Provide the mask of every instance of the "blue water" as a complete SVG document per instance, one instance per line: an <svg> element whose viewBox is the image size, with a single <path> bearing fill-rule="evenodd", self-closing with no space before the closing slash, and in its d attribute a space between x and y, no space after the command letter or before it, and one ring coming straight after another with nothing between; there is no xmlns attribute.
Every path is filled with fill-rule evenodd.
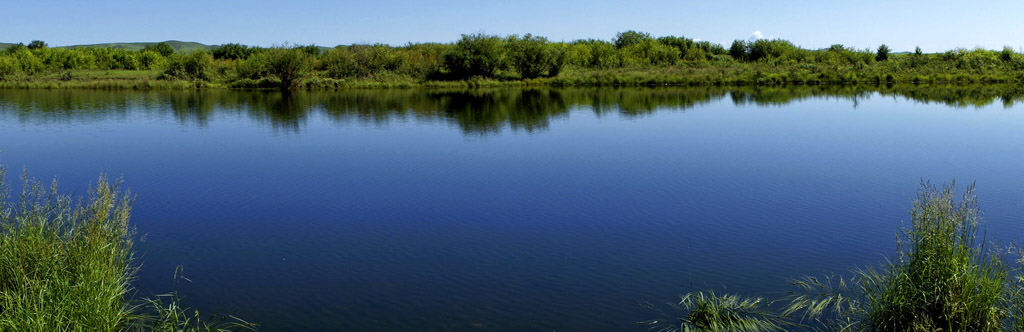
<svg viewBox="0 0 1024 332"><path fill-rule="evenodd" d="M178 285L188 304L204 313L231 314L260 323L264 331L603 331L644 330L635 322L656 317L637 303L670 303L686 292L708 289L774 297L789 291L788 277L841 273L884 261L896 248L895 235L922 180L976 182L988 241L1017 241L1024 228L1024 112L1011 102L965 107L885 93L792 93L780 97L752 91L659 89L576 89L572 90L400 91L307 93L209 91L190 92L0 91L0 161L15 175L23 168L40 179L59 178L63 190L82 193L101 173L120 178L138 196L132 219L140 234L138 290L140 297L172 290L175 267L182 266L191 282Z"/></svg>

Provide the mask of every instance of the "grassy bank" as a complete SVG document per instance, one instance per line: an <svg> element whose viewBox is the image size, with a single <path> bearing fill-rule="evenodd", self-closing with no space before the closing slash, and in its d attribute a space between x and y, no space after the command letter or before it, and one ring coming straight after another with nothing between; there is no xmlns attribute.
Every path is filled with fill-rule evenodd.
<svg viewBox="0 0 1024 332"><path fill-rule="evenodd" d="M250 325L238 320L199 319L198 312L182 307L174 293L147 298L138 298L132 285L138 265L133 255L134 233L129 223L133 199L130 193L120 190L118 183L111 183L101 178L86 199L58 194L56 182L49 186L25 177L16 200L12 200L3 181L4 169L0 168L0 229L0 331L176 331L217 331L251 329Z"/></svg>
<svg viewBox="0 0 1024 332"><path fill-rule="evenodd" d="M913 203L909 227L899 230L899 252L882 266L856 270L852 278L834 277L803 277L792 281L795 289L789 297L772 301L704 291L685 295L668 318L644 322L654 331L789 331L796 330L879 331L1021 331L1024 325L1021 271L990 248L978 236L979 212L972 185L957 199L954 184L939 188L925 183Z"/></svg>
<svg viewBox="0 0 1024 332"><path fill-rule="evenodd" d="M1024 81L1024 56L1007 47L1001 50L959 49L927 54L918 49L910 53L892 54L885 44L874 49L858 49L837 44L821 49L804 49L785 40L734 41L729 47L679 36L654 37L643 32L625 31L609 41L591 39L556 43L539 36L499 36L479 34L464 35L452 43L427 43L398 46L381 45L340 45L331 49L308 44L262 48L229 43L212 49L175 50L169 43L147 45L139 50L95 47L75 48L50 48L42 41L13 45L0 52L0 88L181 89L202 88L277 89L342 89L365 88L537 86L629 86L654 85L699 86L769 85L794 85L1019 83Z"/></svg>

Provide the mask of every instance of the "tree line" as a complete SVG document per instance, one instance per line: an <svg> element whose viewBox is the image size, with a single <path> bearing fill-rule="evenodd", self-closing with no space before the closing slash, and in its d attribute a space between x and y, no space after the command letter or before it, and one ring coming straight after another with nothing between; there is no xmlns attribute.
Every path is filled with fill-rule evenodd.
<svg viewBox="0 0 1024 332"><path fill-rule="evenodd" d="M553 42L544 37L529 34L504 36L481 34L465 34L452 43L412 43L402 46L380 44L346 45L328 48L311 45L289 45L273 47L256 47L237 44L221 45L214 49L177 52L167 43L152 44L139 51L111 48L51 48L41 41L13 45L0 52L0 80L30 79L35 76L80 70L158 71L161 79L223 82L234 87L290 87L328 83L339 80L392 78L416 81L443 81L477 79L528 80L562 77L567 70L579 73L624 70L726 68L746 76L753 83L849 81L851 76L833 76L837 73L870 72L882 81L895 81L896 75L913 80L912 74L923 77L951 72L973 74L1003 74L1004 81L1024 78L1006 74L1024 69L1024 56L1007 47L1001 50L957 49L935 54L923 54L918 47L915 53L894 55L885 44L873 49L857 49L837 44L821 49L806 49L781 39L736 40L727 48L719 44L678 36L655 37L645 32L625 31L608 40L582 39L569 42Z"/></svg>

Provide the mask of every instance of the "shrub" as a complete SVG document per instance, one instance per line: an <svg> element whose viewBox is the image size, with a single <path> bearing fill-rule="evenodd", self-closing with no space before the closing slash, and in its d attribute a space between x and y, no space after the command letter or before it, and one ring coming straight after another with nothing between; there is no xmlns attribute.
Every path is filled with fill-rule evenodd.
<svg viewBox="0 0 1024 332"><path fill-rule="evenodd" d="M213 59L209 52L198 50L190 53L177 55L170 58L168 66L163 73L162 77L167 78L187 79L198 80L207 80L210 78L208 72L211 68L213 64Z"/></svg>
<svg viewBox="0 0 1024 332"><path fill-rule="evenodd" d="M136 58L136 53L118 49L112 54L113 60L113 65L110 69L116 69L135 70L139 68L138 62Z"/></svg>
<svg viewBox="0 0 1024 332"><path fill-rule="evenodd" d="M156 44L149 44L145 45L141 52L151 51L156 53L164 57L169 57L174 54L175 50L171 45L165 42L161 42Z"/></svg>
<svg viewBox="0 0 1024 332"><path fill-rule="evenodd" d="M18 73L20 67L18 62L16 58L9 56L4 56L0 55L0 81L4 80L8 80Z"/></svg>
<svg viewBox="0 0 1024 332"><path fill-rule="evenodd" d="M887 45L883 44L878 47L876 55L875 60L880 62L885 61L887 61L889 56L890 50Z"/></svg>
<svg viewBox="0 0 1024 332"><path fill-rule="evenodd" d="M307 75L311 62L311 56L301 48L293 48L289 49L283 48L274 48L266 51L266 72L280 80L282 88L291 88L301 79Z"/></svg>
<svg viewBox="0 0 1024 332"><path fill-rule="evenodd" d="M48 46L44 41L38 40L32 40L27 46L28 49L33 50L47 48Z"/></svg>
<svg viewBox="0 0 1024 332"><path fill-rule="evenodd" d="M466 35L465 33L449 52L445 53L443 57L443 66L454 78L465 79L477 76L486 77L494 77L498 71L506 67L506 55L502 38L480 34Z"/></svg>
<svg viewBox="0 0 1024 332"><path fill-rule="evenodd" d="M620 49L641 43L642 42L653 39L649 33L642 32L638 32L633 30L628 30L630 31L621 32L617 34L614 40L614 46Z"/></svg>
<svg viewBox="0 0 1024 332"><path fill-rule="evenodd" d="M382 44L374 45L359 45L351 47L354 64L353 70L355 75L360 76L368 76L385 71L394 71L399 69L403 63L403 57L390 46Z"/></svg>
<svg viewBox="0 0 1024 332"><path fill-rule="evenodd" d="M747 58L748 50L748 46L746 41L740 40L735 40L731 45L729 49L729 55L733 57L734 59L743 61Z"/></svg>
<svg viewBox="0 0 1024 332"><path fill-rule="evenodd" d="M524 79L536 78L553 71L556 76L564 59L564 54L560 49L556 48L550 47L546 38L528 34L520 38L517 36L510 36L508 40L509 54L513 67Z"/></svg>
<svg viewBox="0 0 1024 332"><path fill-rule="evenodd" d="M351 51L344 47L340 46L325 53L320 60L320 65L326 72L329 77L337 79L356 75L356 65L354 57Z"/></svg>
<svg viewBox="0 0 1024 332"><path fill-rule="evenodd" d="M165 58L158 53L153 51L141 51L137 57L138 62L140 69L151 69L159 67L163 65Z"/></svg>
<svg viewBox="0 0 1024 332"><path fill-rule="evenodd" d="M211 55L216 59L246 59L254 53L254 49L250 48L247 46L234 43L225 44L213 50Z"/></svg>

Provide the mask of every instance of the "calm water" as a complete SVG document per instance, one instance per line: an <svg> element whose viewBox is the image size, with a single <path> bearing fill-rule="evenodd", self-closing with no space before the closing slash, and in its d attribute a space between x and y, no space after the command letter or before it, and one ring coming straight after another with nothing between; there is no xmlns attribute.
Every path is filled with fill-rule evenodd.
<svg viewBox="0 0 1024 332"><path fill-rule="evenodd" d="M181 265L192 282L180 286L187 303L205 313L229 313L261 323L264 331L395 330L438 331L601 331L644 330L634 322L657 317L638 302L669 303L685 292L706 289L772 296L788 291L787 277L838 272L882 261L895 250L894 236L922 180L976 182L989 240L1017 240L1024 229L1024 114L1014 87L954 88L885 88L880 92L835 90L607 89L444 91L407 90L300 93L210 91L187 92L0 91L0 161L16 172L22 168L41 178L57 177L68 192L84 192L100 173L122 177L138 198L133 220L145 240L138 245L144 263L138 284L141 295L170 291L175 267Z"/></svg>

